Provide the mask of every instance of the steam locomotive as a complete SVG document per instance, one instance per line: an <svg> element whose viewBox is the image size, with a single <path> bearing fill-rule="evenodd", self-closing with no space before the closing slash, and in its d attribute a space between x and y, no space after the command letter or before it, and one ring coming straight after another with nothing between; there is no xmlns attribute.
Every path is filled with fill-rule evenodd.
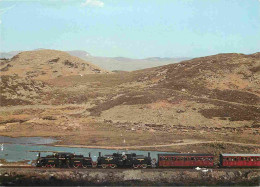
<svg viewBox="0 0 260 187"><path fill-rule="evenodd" d="M36 167L48 167L52 168L56 167L61 168L93 168L97 167L102 168L140 168L157 167L161 168L174 167L207 167L211 168L215 167L214 162L214 155L210 154L184 154L180 153L170 154L158 154L158 160L152 159L149 152L147 156L142 155L138 155L135 153L127 154L123 152L122 154L114 153L110 155L106 155L102 156L100 151L96 162L92 160L90 153L87 158L82 155L78 155L71 153L55 153L51 155L47 155L46 157L40 157L40 152L36 161ZM221 154L219 158L219 167L260 167L260 154Z"/></svg>

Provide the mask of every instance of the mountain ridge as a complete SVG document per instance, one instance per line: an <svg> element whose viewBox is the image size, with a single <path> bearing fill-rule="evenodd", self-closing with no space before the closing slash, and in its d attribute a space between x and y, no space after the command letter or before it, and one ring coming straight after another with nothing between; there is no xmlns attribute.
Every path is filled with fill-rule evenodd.
<svg viewBox="0 0 260 187"><path fill-rule="evenodd" d="M167 57L163 58L159 57L149 57L141 59L137 59L124 57L109 57L93 56L89 53L85 51L81 50L73 50L69 51L63 51L69 53L70 55L78 57L82 59L90 62L110 71L132 71L137 70L154 67L168 64L180 62L181 61L190 59L191 58L185 57L181 57L173 58ZM24 51L13 51L11 52L3 53L5 52L0 53L0 58L11 58L19 53ZM43 48L34 49L37 51L38 50L43 50Z"/></svg>

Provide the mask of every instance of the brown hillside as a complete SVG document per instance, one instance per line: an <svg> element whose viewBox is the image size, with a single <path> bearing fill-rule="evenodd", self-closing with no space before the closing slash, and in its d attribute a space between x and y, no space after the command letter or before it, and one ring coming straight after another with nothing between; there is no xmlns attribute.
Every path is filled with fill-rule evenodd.
<svg viewBox="0 0 260 187"><path fill-rule="evenodd" d="M91 114L96 115L102 115L102 110L106 118L110 118L109 115L115 115L118 109L121 113L124 109L126 112L125 116L121 114L122 121L132 120L133 121L143 121L146 117L146 122L153 121L157 123L164 122L172 125L180 123L180 116L184 124L190 125L195 123L199 123L208 126L215 124L226 124L230 121L243 121L247 123L258 123L260 114L259 106L260 102L260 74L259 70L260 64L260 60L259 53L250 55L236 54L222 54L194 59L175 64L137 71L131 73L136 79L136 83L146 85L141 90L137 91L137 89L125 92L114 99L110 99L90 109ZM158 111L158 104L162 114L156 117L154 112L149 114L149 110L153 111ZM144 111L139 109L140 105L144 105L140 108L150 108ZM118 117L113 116L114 120L118 120ZM167 112L163 115L163 110L172 112ZM206 118L215 120L207 121ZM136 115L142 113L138 118ZM136 106L136 113L133 107ZM152 108L148 105L152 104Z"/></svg>
<svg viewBox="0 0 260 187"><path fill-rule="evenodd" d="M249 104L259 104L260 88L260 59L259 52L251 55L235 54L222 54L194 59L182 62L177 64L173 64L152 69L143 71L146 75L140 78L141 81L147 80L152 88L165 88L180 91L201 97L218 99L228 101Z"/></svg>
<svg viewBox="0 0 260 187"><path fill-rule="evenodd" d="M35 51L30 51L22 52L15 56L10 60L1 63L0 69L1 69L0 75L17 75L20 77L24 77L36 79L40 80L44 80L63 76L78 75L92 74L103 73L108 73L108 72L96 66L77 57L72 56L65 52L54 50L39 50Z"/></svg>
<svg viewBox="0 0 260 187"><path fill-rule="evenodd" d="M2 76L2 107L0 107L0 135L15 136L54 136L62 140L61 144L116 146L126 146L147 145L156 150L207 153L218 152L259 153L260 125L260 94L259 90L260 76L260 53L250 55L238 54L222 54L193 59L179 63L131 72L105 73L86 74L81 76L77 70L82 67L73 65L68 68L63 59L54 60L62 56L42 56L38 58L33 57L34 61L29 64L29 57L25 55L21 63L34 65L17 66L23 52L10 62L3 60L1 68L6 68L0 73L16 73L12 68L16 68L20 75L26 78ZM32 71L43 71L48 73L33 78L44 79L44 83L38 80L30 81L30 76L26 74L28 71L17 69L19 67L30 67ZM56 67L61 76L57 76L52 71ZM174 146L165 148L155 145L164 145L169 144ZM65 76L68 69L76 73ZM178 143L183 143L190 146L177 146ZM254 144L250 148L246 144ZM37 66L41 63L45 65Z"/></svg>

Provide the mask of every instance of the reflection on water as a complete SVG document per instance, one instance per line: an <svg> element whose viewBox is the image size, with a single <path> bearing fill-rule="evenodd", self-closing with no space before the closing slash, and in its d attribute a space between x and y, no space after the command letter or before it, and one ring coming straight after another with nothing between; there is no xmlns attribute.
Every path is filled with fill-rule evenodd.
<svg viewBox="0 0 260 187"><path fill-rule="evenodd" d="M100 151L103 155L107 154L111 154L116 152L123 153L121 152L131 153L135 153L139 155L148 155L148 152L150 152L152 158L157 158L157 154L160 153L165 153L163 152L152 151L124 150L104 149L82 148L57 147L44 145L40 145L38 144L43 144L44 138L41 138L35 137L27 139L23 138L10 138L4 137L5 141L4 140L5 144L3 144L3 148L2 152L0 149L0 159L4 159L8 162L14 162L27 160L31 161L37 159L37 155L39 150L41 152L41 156L44 156L48 154L52 154L54 152L69 152L77 154L81 154L87 157L90 151L91 155L91 157L95 162ZM47 139L49 140L45 142L49 142L53 143L54 139ZM0 135L0 143L3 143L2 138ZM36 140L40 140L40 141L35 143ZM8 142L8 144L6 140L10 141Z"/></svg>
<svg viewBox="0 0 260 187"><path fill-rule="evenodd" d="M0 136L0 141L1 145L3 143L7 143L24 144L36 144L38 145L51 144L56 142L59 141L51 138L33 137L21 137L15 138L4 136Z"/></svg>

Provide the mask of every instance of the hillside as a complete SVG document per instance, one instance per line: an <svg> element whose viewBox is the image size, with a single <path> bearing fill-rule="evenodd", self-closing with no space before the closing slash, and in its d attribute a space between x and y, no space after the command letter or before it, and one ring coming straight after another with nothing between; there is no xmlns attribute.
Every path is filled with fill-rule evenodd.
<svg viewBox="0 0 260 187"><path fill-rule="evenodd" d="M30 51L22 52L16 55L12 59L4 61L6 62L1 61L1 65L0 67L1 71L0 75L17 75L24 78L31 78L39 80L44 80L62 76L79 75L91 74L102 73L108 73L108 71L102 69L94 65L79 58L72 56L65 52L53 50L37 50L35 51Z"/></svg>
<svg viewBox="0 0 260 187"><path fill-rule="evenodd" d="M173 147L154 146L154 149L179 151L208 152L212 151L253 152L260 152L259 148L253 147L246 147L245 144L258 144L260 137L259 127L260 119L260 52L251 55L237 54L222 54L192 59L178 63L130 72L121 72L108 74L102 73L79 75L78 72L69 76L50 76L44 78L44 84L37 82L30 82L31 78L20 70L19 76L27 78L11 77L4 77L3 88L8 87L3 94L5 98L4 108L0 111L0 135L21 136L55 136L62 140L61 144L117 146L163 145L168 144ZM17 94L17 89L21 90L22 85L22 93L31 93L36 97L30 98L30 94ZM16 67L15 58L10 61L11 68ZM18 79L24 79L19 87L15 86ZM39 85L41 89L33 90L31 85ZM37 69L36 60L33 66L29 66L33 70ZM188 145L184 147L178 147L178 142ZM54 59L53 57L41 57L47 60ZM67 67L61 63L60 69ZM43 68L46 66L40 66L41 70L48 71ZM30 59L27 55L22 59ZM15 98L23 102L15 102ZM60 130L52 131L53 127ZM221 144L213 141L226 142ZM6 62L0 62L6 67ZM37 76L32 79L43 78ZM13 99L12 95L18 95ZM21 52L16 59L20 58ZM204 143L203 147L199 143ZM62 75L63 71L59 70ZM29 83L24 86L25 82ZM70 67L76 69L81 68Z"/></svg>

